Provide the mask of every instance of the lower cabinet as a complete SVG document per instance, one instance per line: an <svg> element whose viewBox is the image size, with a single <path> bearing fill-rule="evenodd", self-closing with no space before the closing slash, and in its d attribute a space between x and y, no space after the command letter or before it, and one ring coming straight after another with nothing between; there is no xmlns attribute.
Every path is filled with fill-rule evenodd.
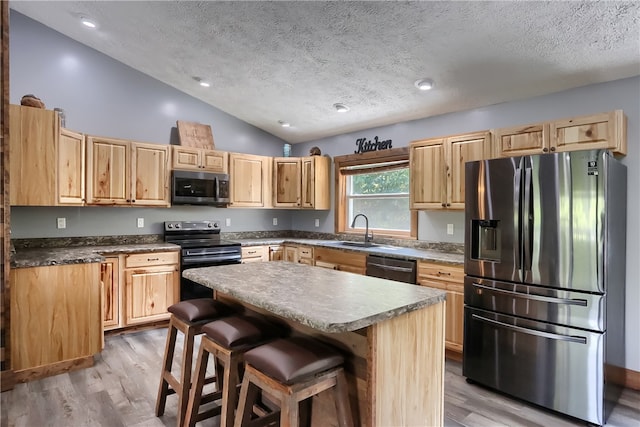
<svg viewBox="0 0 640 427"><path fill-rule="evenodd" d="M100 263L88 263L33 267L27 268L14 268L10 270L10 306L11 314L10 345L12 368L16 373L17 382L21 382L48 376L67 371L76 368L90 366L93 362L92 356L102 351L101 290L99 279Z"/></svg>
<svg viewBox="0 0 640 427"><path fill-rule="evenodd" d="M269 261L282 261L284 258L284 247L280 245L272 245L270 246L269 247Z"/></svg>
<svg viewBox="0 0 640 427"><path fill-rule="evenodd" d="M288 244L284 246L284 260L286 261L299 263L314 266L314 248L310 246L300 245L290 245Z"/></svg>
<svg viewBox="0 0 640 427"><path fill-rule="evenodd" d="M103 322L105 330L127 327L168 319L170 315L167 310L169 306L179 301L179 252L152 252L150 253L127 254L108 258L101 265L101 276L104 296L103 311Z"/></svg>
<svg viewBox="0 0 640 427"><path fill-rule="evenodd" d="M242 248L242 263L257 262L262 262L269 261L269 246L247 246Z"/></svg>
<svg viewBox="0 0 640 427"><path fill-rule="evenodd" d="M346 251L319 247L315 249L315 256L314 254L315 265L319 267L329 268L341 271L345 271L365 275L366 273L366 254L353 251Z"/></svg>
<svg viewBox="0 0 640 427"><path fill-rule="evenodd" d="M464 271L462 266L459 267L451 265L420 261L418 264L418 284L424 286L440 289L446 291L445 349L452 352L462 354L463 346L464 322Z"/></svg>

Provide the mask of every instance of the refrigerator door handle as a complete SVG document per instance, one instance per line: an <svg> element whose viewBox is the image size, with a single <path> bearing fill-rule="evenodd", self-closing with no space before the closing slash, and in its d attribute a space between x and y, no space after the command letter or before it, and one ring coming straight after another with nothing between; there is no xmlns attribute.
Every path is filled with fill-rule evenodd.
<svg viewBox="0 0 640 427"><path fill-rule="evenodd" d="M475 287L484 289L489 290L493 292L504 294L514 297L551 303L556 304L574 305L583 306L587 306L587 300L581 299L576 299L558 298L532 294L528 294L506 290L480 284L475 282L471 284Z"/></svg>
<svg viewBox="0 0 640 427"><path fill-rule="evenodd" d="M532 267L532 250L533 242L532 231L533 233L532 224L533 208L531 200L532 190L532 169L530 165L525 167L524 187L523 208L522 220L523 226L523 250L524 254L523 267L524 272L530 271ZM526 273L523 273L523 276L526 280Z"/></svg>
<svg viewBox="0 0 640 427"><path fill-rule="evenodd" d="M522 168L520 163L515 172L514 183L514 211L518 216L517 221L515 221L515 226L514 235L517 236L516 241L522 241L522 221L523 215L521 211L521 196ZM520 280L524 280L524 275L522 271L522 252L521 245L517 244L516 246L515 267L518 271L520 275Z"/></svg>
<svg viewBox="0 0 640 427"><path fill-rule="evenodd" d="M535 330L518 326L512 325L480 316L476 314L472 314L472 318L489 324L518 332L550 339L562 341L574 342L582 344L588 343L586 337L578 336L570 336L557 334Z"/></svg>

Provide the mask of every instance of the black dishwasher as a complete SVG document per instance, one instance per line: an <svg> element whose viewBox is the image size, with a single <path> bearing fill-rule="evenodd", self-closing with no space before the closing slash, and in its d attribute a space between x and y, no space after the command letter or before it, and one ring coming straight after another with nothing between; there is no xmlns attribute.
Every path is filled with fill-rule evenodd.
<svg viewBox="0 0 640 427"><path fill-rule="evenodd" d="M392 280L413 284L416 284L416 261L372 255L368 255L366 263L366 275L369 276Z"/></svg>

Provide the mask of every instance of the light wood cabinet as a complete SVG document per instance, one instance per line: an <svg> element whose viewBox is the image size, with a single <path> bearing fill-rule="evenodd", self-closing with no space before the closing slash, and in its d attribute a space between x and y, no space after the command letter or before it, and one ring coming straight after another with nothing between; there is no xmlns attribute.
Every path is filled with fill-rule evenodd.
<svg viewBox="0 0 640 427"><path fill-rule="evenodd" d="M310 246L302 245L296 245L286 244L284 247L284 260L286 261L310 265L314 265L314 248Z"/></svg>
<svg viewBox="0 0 640 427"><path fill-rule="evenodd" d="M611 112L578 117L555 121L550 123L550 141L551 149L560 152L565 151L599 149L607 149L617 154L627 155L627 139L626 134L627 120L622 110L616 110Z"/></svg>
<svg viewBox="0 0 640 427"><path fill-rule="evenodd" d="M10 123L9 149L11 158L10 167L11 184L10 197L10 205L33 206L83 205L85 197L85 144L83 135L60 127L58 114L54 111L16 105L10 105L9 111Z"/></svg>
<svg viewBox="0 0 640 427"><path fill-rule="evenodd" d="M148 253L125 255L125 263L124 276L125 280L124 307L124 326L137 325L167 319L171 317L166 308L179 301L179 252L160 252L158 253Z"/></svg>
<svg viewBox="0 0 640 427"><path fill-rule="evenodd" d="M120 278L119 257L109 257L101 264L100 277L102 286L103 298L103 322L104 330L108 330L116 328L120 326L120 289L119 291Z"/></svg>
<svg viewBox="0 0 640 427"><path fill-rule="evenodd" d="M264 262L269 261L269 246L242 246L242 263L257 262Z"/></svg>
<svg viewBox="0 0 640 427"><path fill-rule="evenodd" d="M465 163L469 161L488 159L491 155L490 146L490 132L478 132L469 134L415 141L410 144L410 209L464 209L465 178L464 177Z"/></svg>
<svg viewBox="0 0 640 427"><path fill-rule="evenodd" d="M89 136L87 140L87 204L110 205L165 206L170 206L169 195L169 145L141 143L118 139Z"/></svg>
<svg viewBox="0 0 640 427"><path fill-rule="evenodd" d="M279 245L270 245L269 248L269 261L280 261L284 260L284 250L283 246Z"/></svg>
<svg viewBox="0 0 640 427"><path fill-rule="evenodd" d="M330 209L330 165L331 161L330 157L314 156L299 158L287 157L273 158L273 207L297 208L323 210Z"/></svg>
<svg viewBox="0 0 640 427"><path fill-rule="evenodd" d="M176 146L172 146L172 165L173 169L190 170L196 170L217 173L228 173L228 153L223 151L211 150L192 147Z"/></svg>
<svg viewBox="0 0 640 427"><path fill-rule="evenodd" d="M456 353L460 356L462 354L464 333L464 271L462 267L423 261L418 261L418 284L443 290L447 292L446 299L445 340L445 348L449 351Z"/></svg>
<svg viewBox="0 0 640 427"><path fill-rule="evenodd" d="M90 366L93 362L92 356L102 350L102 295L100 281L100 263L90 263L10 269L11 288L10 297L11 321L11 353L12 369L16 372L19 382L56 374L77 367Z"/></svg>
<svg viewBox="0 0 640 427"><path fill-rule="evenodd" d="M85 140L84 135L61 127L59 135L57 163L57 172L58 204L81 205L85 203Z"/></svg>
<svg viewBox="0 0 640 427"><path fill-rule="evenodd" d="M271 184L272 157L235 153L229 153L229 160L230 190L230 207L258 207L267 208L272 207Z"/></svg>
<svg viewBox="0 0 640 427"><path fill-rule="evenodd" d="M494 133L494 157L508 157L522 155L531 155L558 152L595 149L607 149L616 154L626 155L627 149L626 129L627 125L625 116L622 110L615 110L610 112L576 117L535 124L496 129Z"/></svg>
<svg viewBox="0 0 640 427"><path fill-rule="evenodd" d="M366 254L359 252L318 247L314 249L314 258L316 266L365 275L366 273Z"/></svg>

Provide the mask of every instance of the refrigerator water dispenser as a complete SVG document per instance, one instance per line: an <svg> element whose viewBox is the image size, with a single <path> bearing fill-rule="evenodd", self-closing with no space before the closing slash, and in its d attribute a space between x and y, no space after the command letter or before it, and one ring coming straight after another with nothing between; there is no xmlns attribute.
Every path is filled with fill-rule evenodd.
<svg viewBox="0 0 640 427"><path fill-rule="evenodd" d="M499 221L495 220L472 220L472 251L471 256L473 259L493 261L500 261L501 244L500 233L498 226Z"/></svg>

